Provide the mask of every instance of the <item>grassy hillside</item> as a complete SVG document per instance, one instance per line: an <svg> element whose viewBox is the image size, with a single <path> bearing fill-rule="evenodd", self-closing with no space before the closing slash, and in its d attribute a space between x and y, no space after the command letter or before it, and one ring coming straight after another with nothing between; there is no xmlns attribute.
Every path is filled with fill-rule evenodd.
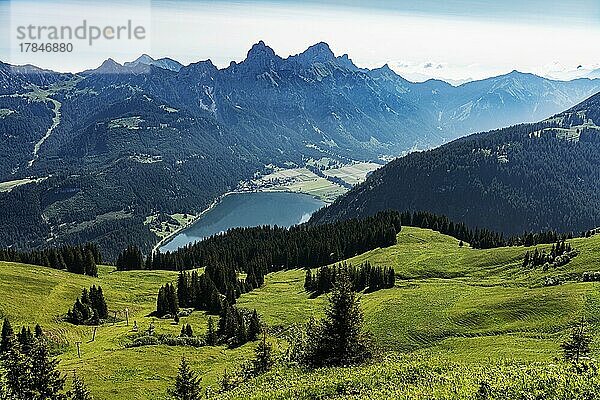
<svg viewBox="0 0 600 400"><path fill-rule="evenodd" d="M207 348L196 349L176 347L158 346L129 349L124 348L128 335L133 334L132 327L135 320L141 329L147 329L150 322L154 321L157 333L169 333L178 334L181 326L172 325L170 320L163 320L147 317L155 309L157 289L165 283L176 280L177 274L173 272L137 271L117 272L111 267L100 267L98 279L40 267L0 262L0 315L9 317L14 328L26 324L40 323L50 336L64 345L60 366L65 372L76 370L85 378L97 399L164 399L165 390L175 376L181 356L185 354L195 369L207 373L204 377L205 384L214 384L226 368L231 369L242 358L250 357L251 345L232 351L222 348ZM93 327L75 326L59 320L73 304L82 289L94 284L102 286L111 314L116 311L123 322L101 326L98 330L95 341L90 343ZM194 313L189 317L181 318L181 323L190 323L196 332L204 332L207 319L203 313ZM76 341L81 341L82 359L77 358ZM125 308L129 308L130 326L125 325Z"/></svg>
<svg viewBox="0 0 600 400"><path fill-rule="evenodd" d="M550 360L558 354L561 338L580 315L585 315L591 322L596 322L600 300L597 283L585 283L577 282L582 272L600 269L600 237L572 240L572 244L581 253L565 266L545 272L541 268L524 271L521 265L526 248L520 247L480 250L460 246L456 239L428 230L404 227L398 238L398 244L389 248L373 250L349 260L355 264L368 260L375 265L393 266L399 278L395 288L362 295L362 302L367 326L382 347L389 350L410 351L426 349L460 360L480 361L490 358L497 359L506 357L519 360ZM324 298L309 299L303 291L304 271L287 271L269 275L264 287L242 297L239 303L245 307L256 308L270 324L282 324L286 321L299 322L319 313ZM559 286L543 287L545 276L559 277L566 282Z"/></svg>
<svg viewBox="0 0 600 400"><path fill-rule="evenodd" d="M543 363L543 368L554 368L548 363L561 354L559 344L566 336L572 323L584 314L592 324L596 338L600 303L599 284L578 282L582 272L600 270L600 236L570 241L580 254L565 266L544 272L541 268L523 271L521 264L525 249L520 247L483 250L460 247L457 240L429 230L405 227L399 235L397 245L360 255L348 261L357 263L368 260L377 265L390 265L396 269L398 279L394 288L361 295L366 325L387 355L382 362L367 366L310 372L282 368L229 394L232 398L279 398L338 394L359 384L361 390L376 390L381 398L400 394L380 388L382 382L398 381L397 391L406 385L397 380L413 370L434 370L437 375L429 378L433 383L415 382L411 394L439 386L464 382L467 391L476 389L479 376L502 375L504 362ZM125 349L124 344L132 330L123 323L99 327L96 342L90 342L92 327L76 327L59 320L84 288L96 283L103 286L110 311L129 309L131 325L136 320L141 329L146 329L153 318L146 316L154 310L157 290L163 283L177 279L174 272L116 272L110 267L101 267L98 279L43 268L0 262L0 313L9 317L14 326L38 322L65 346L60 357L63 371L78 370L86 379L93 393L100 399L163 399L165 388L172 382L181 355L186 354L194 368L203 373L203 385L214 385L225 369L231 370L239 361L252 357L252 343L234 351L222 347L194 349L162 346ZM304 271L294 270L270 274L262 288L241 296L238 306L257 309L267 324L287 326L320 316L326 297L310 298L303 288ZM190 323L197 333L205 330L207 316L196 311L181 323ZM169 321L155 320L158 333L178 333L180 328ZM558 277L563 283L557 286L544 287L547 276ZM290 378L296 382L292 392L281 389ZM75 341L82 341L82 359L77 358ZM600 349L593 345L595 355Z"/></svg>

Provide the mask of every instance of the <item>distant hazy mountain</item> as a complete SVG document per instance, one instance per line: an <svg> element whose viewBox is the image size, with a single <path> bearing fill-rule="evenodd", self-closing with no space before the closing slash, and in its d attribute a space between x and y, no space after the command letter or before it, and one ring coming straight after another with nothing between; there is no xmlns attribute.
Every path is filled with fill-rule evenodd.
<svg viewBox="0 0 600 400"><path fill-rule="evenodd" d="M146 54L144 54L132 62L127 62L123 64L126 66L135 66L139 64L146 65L152 65L160 68L169 70L177 72L184 66L176 61L172 59L168 58L163 58L156 60Z"/></svg>
<svg viewBox="0 0 600 400"><path fill-rule="evenodd" d="M502 76L467 83L456 87L441 81L432 80L421 83L408 82L386 66L372 70L358 68L347 55L336 57L326 43L318 43L300 54L284 59L260 41L250 49L244 61L219 70L209 60L183 67L177 62L177 68L169 68L146 55L122 66L111 63L111 67L121 73L105 78L106 64L87 74L88 81L80 84L98 90L116 85L131 84L177 107L184 107L193 113L208 111L216 120L248 135L248 129L261 138L267 130L273 136L283 135L293 142L292 148L309 146L318 148L321 152L351 158L376 158L381 155L396 155L410 149L432 147L469 133L542 119L571 106L600 90L600 80L581 79L567 82L555 81L514 71ZM165 69L179 73L168 74Z"/></svg>
<svg viewBox="0 0 600 400"><path fill-rule="evenodd" d="M31 65L19 66L13 66L0 61L0 95L5 95L24 92L30 85L47 86L71 78L71 74L64 74L42 69Z"/></svg>
<svg viewBox="0 0 600 400"><path fill-rule="evenodd" d="M299 54L283 59L262 41L252 47L243 61L219 70L209 59L185 66L169 59L154 60L146 54L122 66L110 58L95 69L76 74L60 74L30 66L16 67L0 63L0 134L9 145L0 149L0 182L32 177L48 179L0 194L0 245L32 246L52 242L92 240L121 245L131 239L148 247L157 240L142 223L147 215L156 212L199 212L216 197L269 164L284 166L293 163L302 166L306 159L327 157L339 160L368 160L398 155L410 150L430 148L470 132L544 118L569 107L600 90L600 80L552 81L529 74L513 73L455 87L443 81L409 82L386 66L371 70L358 68L347 55L335 56L326 43L318 43ZM4 211L16 204L25 205L17 221Z"/></svg>
<svg viewBox="0 0 600 400"><path fill-rule="evenodd" d="M600 131L600 93L570 109L538 123L518 125L500 130L468 136L430 151L414 153L394 161L374 173L362 184L354 188L329 207L313 215L312 222L320 222L369 215L383 209L410 210L421 210L444 214L473 226L489 228L511 234L541 230L579 231L596 227L600 221Z"/></svg>
<svg viewBox="0 0 600 400"><path fill-rule="evenodd" d="M592 71L587 75L588 78L593 79L600 79L600 68Z"/></svg>
<svg viewBox="0 0 600 400"><path fill-rule="evenodd" d="M527 74L514 71L508 74L479 81L470 82L451 90L447 98L441 102L445 105L440 109L443 130L450 132L450 137L456 137L467 132L476 132L526 122L534 122L574 105L593 94L599 91L598 85L599 81L591 81L587 79L580 79L566 82L550 80L531 74Z"/></svg>

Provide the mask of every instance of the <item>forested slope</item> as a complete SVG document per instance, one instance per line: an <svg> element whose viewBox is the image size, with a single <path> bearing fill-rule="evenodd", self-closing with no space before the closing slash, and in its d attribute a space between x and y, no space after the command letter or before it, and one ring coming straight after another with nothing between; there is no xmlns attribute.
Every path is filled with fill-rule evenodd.
<svg viewBox="0 0 600 400"><path fill-rule="evenodd" d="M566 232L587 230L600 224L600 165L597 158L600 153L600 93L569 110L536 124L525 124L469 136L429 151L414 153L395 160L371 175L365 182L337 200L334 204L316 213L311 220L315 223L368 215L386 209L427 211L442 214L473 227L486 228L512 235L528 231L555 230Z"/></svg>

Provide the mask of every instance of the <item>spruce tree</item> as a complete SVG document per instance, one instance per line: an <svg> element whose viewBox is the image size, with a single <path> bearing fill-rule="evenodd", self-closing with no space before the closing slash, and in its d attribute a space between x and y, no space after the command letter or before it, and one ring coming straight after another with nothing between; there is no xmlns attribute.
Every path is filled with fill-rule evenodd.
<svg viewBox="0 0 600 400"><path fill-rule="evenodd" d="M69 400L94 400L90 393L83 379L78 377L74 371L72 382L72 387L68 394Z"/></svg>
<svg viewBox="0 0 600 400"><path fill-rule="evenodd" d="M189 306L190 295L189 291L190 287L188 274L180 271L179 276L178 274L177 289L178 303L183 307Z"/></svg>
<svg viewBox="0 0 600 400"><path fill-rule="evenodd" d="M170 314L174 315L178 313L179 311L179 305L178 301L177 294L175 287L173 284L167 284L167 296L168 310Z"/></svg>
<svg viewBox="0 0 600 400"><path fill-rule="evenodd" d="M269 371L272 367L274 363L272 352L272 347L270 343L266 339L266 331L263 335L263 339L258 345L255 349L255 358L252 362L254 375L262 374Z"/></svg>
<svg viewBox="0 0 600 400"><path fill-rule="evenodd" d="M75 257L70 272L73 272L79 274L85 274L84 256L83 255L80 248L76 248L74 254Z"/></svg>
<svg viewBox="0 0 600 400"><path fill-rule="evenodd" d="M0 354L2 354L7 350L9 345L9 341L13 338L14 338L14 332L12 327L8 318L5 318L3 322L2 332L1 335L0 350Z"/></svg>
<svg viewBox="0 0 600 400"><path fill-rule="evenodd" d="M307 292L309 292L314 291L313 286L313 280L312 273L310 269L308 269L306 270L304 287Z"/></svg>
<svg viewBox="0 0 600 400"><path fill-rule="evenodd" d="M81 300L82 303L86 305L91 305L91 302L89 293L88 289L84 288L82 291Z"/></svg>
<svg viewBox="0 0 600 400"><path fill-rule="evenodd" d="M97 277L98 273L98 271L95 259L93 253L89 249L86 254L86 256L84 264L84 273L89 276L96 277Z"/></svg>
<svg viewBox="0 0 600 400"><path fill-rule="evenodd" d="M590 351L591 336L588 332L587 325L583 317L580 322L574 327L568 340L564 342L561 346L564 352L564 356L566 360L578 363L581 357L585 357L589 355Z"/></svg>
<svg viewBox="0 0 600 400"><path fill-rule="evenodd" d="M6 390L8 394L8 399L29 399L34 397L34 393L32 393L33 379L31 372L30 358L20 351L20 347L17 338L13 336L8 341L7 346L2 358L2 364L5 371Z"/></svg>
<svg viewBox="0 0 600 400"><path fill-rule="evenodd" d="M328 303L325 309L325 318L320 322L311 324L307 330L307 346L304 362L310 366L342 365L355 363L371 356L372 352L368 338L362 331L362 325L363 319L358 296L352 289L352 285L346 274L342 273L338 278L331 294L328 299Z"/></svg>
<svg viewBox="0 0 600 400"><path fill-rule="evenodd" d="M64 388L65 379L60 373L58 369L58 360L50 358L49 352L44 339L37 340L30 353L31 361L32 392L36 393L36 398L41 399L50 399L55 400L66 399L65 395L61 393Z"/></svg>
<svg viewBox="0 0 600 400"><path fill-rule="evenodd" d="M20 333L17 334L17 338L20 346L21 351L25 354L29 354L35 343L34 337L29 327L23 326Z"/></svg>
<svg viewBox="0 0 600 400"><path fill-rule="evenodd" d="M39 324L36 324L34 331L34 335L37 340L39 340L43 338L45 336L41 327Z"/></svg>
<svg viewBox="0 0 600 400"><path fill-rule="evenodd" d="M248 326L248 340L253 341L257 339L261 329L260 324L260 320L258 314L256 310L253 310Z"/></svg>
<svg viewBox="0 0 600 400"><path fill-rule="evenodd" d="M187 324L185 328L185 335L189 337L194 337L193 330L190 324Z"/></svg>
<svg viewBox="0 0 600 400"><path fill-rule="evenodd" d="M99 285L97 288L94 284L90 290L90 305L100 319L106 319L108 316L108 310L106 302L103 293L102 289Z"/></svg>
<svg viewBox="0 0 600 400"><path fill-rule="evenodd" d="M98 296L97 311L100 318L104 319L108 318L108 309L106 301L101 287L99 285L98 287Z"/></svg>
<svg viewBox="0 0 600 400"><path fill-rule="evenodd" d="M215 330L213 318L209 316L207 326L206 340L207 345L212 346L216 345L218 340L217 335Z"/></svg>
<svg viewBox="0 0 600 400"><path fill-rule="evenodd" d="M246 321L242 313L238 309L234 309L234 315L236 319L235 330L233 337L234 339L231 345L240 345L246 343L248 340L248 333Z"/></svg>
<svg viewBox="0 0 600 400"><path fill-rule="evenodd" d="M202 398L200 383L201 379L195 372L193 372L190 368L185 357L182 357L174 387L168 389L168 395L175 400L198 400Z"/></svg>
<svg viewBox="0 0 600 400"><path fill-rule="evenodd" d="M144 268L147 270L152 270L153 268L153 256L151 252L146 259L144 264Z"/></svg>
<svg viewBox="0 0 600 400"><path fill-rule="evenodd" d="M352 291L351 283L346 275L342 274L329 299L329 303L325 310L324 331L326 337L330 343L330 357L333 364L339 364L350 361L359 356L363 346L361 342L361 333L363 318L359 300L356 293Z"/></svg>
<svg viewBox="0 0 600 400"><path fill-rule="evenodd" d="M161 317L167 313L167 309L168 309L166 297L165 288L163 285L159 290L157 300L157 314L160 318Z"/></svg>

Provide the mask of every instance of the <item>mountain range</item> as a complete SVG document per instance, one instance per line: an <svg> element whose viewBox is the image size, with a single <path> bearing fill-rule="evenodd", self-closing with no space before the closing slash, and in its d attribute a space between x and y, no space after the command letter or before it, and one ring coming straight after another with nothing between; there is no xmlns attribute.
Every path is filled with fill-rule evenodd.
<svg viewBox="0 0 600 400"><path fill-rule="evenodd" d="M0 149L0 182L25 180L31 183L0 192L0 246L35 247L51 243L94 241L107 248L120 248L134 241L147 250L158 240L143 222L151 213L198 213L221 194L236 187L239 181L250 178L269 164L303 166L307 159L329 158L343 162L354 160L384 160L417 149L428 149L473 132L546 118L600 91L600 80L555 81L515 71L501 76L454 86L436 79L417 84L402 78L386 65L375 69L358 68L347 55L336 56L325 42L316 44L299 54L283 59L262 41L251 47L245 60L219 70L209 59L185 66L168 58L156 60L147 55L122 65L109 58L95 69L73 74L52 72L32 66L14 66L0 62L0 134L7 145Z"/></svg>
<svg viewBox="0 0 600 400"><path fill-rule="evenodd" d="M577 233L594 228L600 224L600 165L597 158L600 153L600 92L578 105L538 123L517 125L509 128L471 135L429 151L417 152L395 160L372 174L366 181L335 201L332 205L315 213L310 221L317 223L369 215L384 209L427 211L445 215L474 227L491 229L510 235L526 232L552 230Z"/></svg>

